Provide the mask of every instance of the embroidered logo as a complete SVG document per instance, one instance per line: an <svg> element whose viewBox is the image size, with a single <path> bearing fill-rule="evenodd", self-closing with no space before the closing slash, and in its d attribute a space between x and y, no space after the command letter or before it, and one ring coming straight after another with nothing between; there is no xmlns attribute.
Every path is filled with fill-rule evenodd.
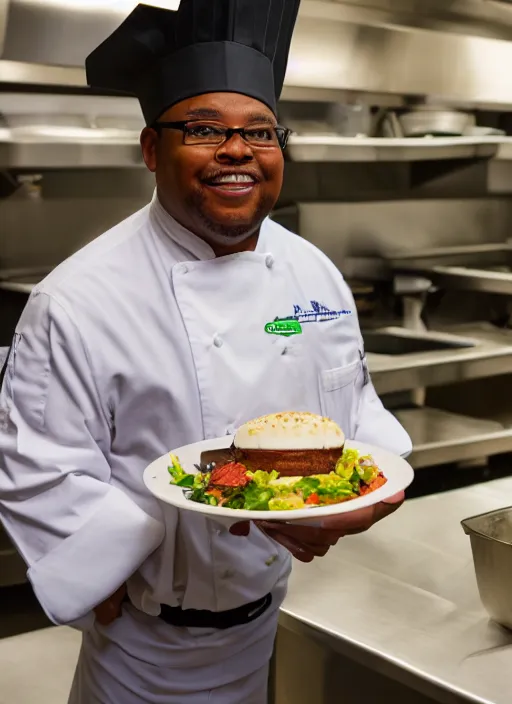
<svg viewBox="0 0 512 704"><path fill-rule="evenodd" d="M265 324L265 332L269 334L278 335L288 337L293 335L302 334L302 328L299 322L293 319L280 319L276 318L276 321Z"/></svg>
<svg viewBox="0 0 512 704"><path fill-rule="evenodd" d="M341 317L351 315L352 311L344 309L339 311L333 310L316 301L311 300L311 310L304 310L301 306L297 305L294 306L294 314L291 318L301 323L320 322L324 322L340 318Z"/></svg>
<svg viewBox="0 0 512 704"><path fill-rule="evenodd" d="M275 334L289 336L302 333L302 324L311 323L319 323L337 319L346 316L352 315L352 311L346 309L335 311L316 301L311 301L311 309L305 310L299 305L294 305L294 314L290 316L283 318L276 317L274 321L265 325L265 331L269 334Z"/></svg>

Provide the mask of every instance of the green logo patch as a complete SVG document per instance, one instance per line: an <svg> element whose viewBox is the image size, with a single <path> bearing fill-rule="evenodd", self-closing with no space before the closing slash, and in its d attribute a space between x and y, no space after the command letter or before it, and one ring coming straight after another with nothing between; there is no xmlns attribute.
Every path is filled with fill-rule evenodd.
<svg viewBox="0 0 512 704"><path fill-rule="evenodd" d="M298 334L302 334L302 326L297 320L276 320L272 322L265 324L265 332L269 334L289 337Z"/></svg>

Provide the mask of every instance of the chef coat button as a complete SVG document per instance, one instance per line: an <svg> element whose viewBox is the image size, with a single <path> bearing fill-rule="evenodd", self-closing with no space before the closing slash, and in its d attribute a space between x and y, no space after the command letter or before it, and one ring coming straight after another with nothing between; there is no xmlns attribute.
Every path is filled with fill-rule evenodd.
<svg viewBox="0 0 512 704"><path fill-rule="evenodd" d="M215 335L213 341L214 346L218 348L221 348L223 345L223 341L221 337L217 335Z"/></svg>
<svg viewBox="0 0 512 704"><path fill-rule="evenodd" d="M274 265L275 259L274 261L274 257L271 254L267 255L265 262L267 267L267 268L271 269Z"/></svg>
<svg viewBox="0 0 512 704"><path fill-rule="evenodd" d="M189 270L187 265L183 263L179 265L178 265L177 269L178 273L183 274L189 273L188 272Z"/></svg>

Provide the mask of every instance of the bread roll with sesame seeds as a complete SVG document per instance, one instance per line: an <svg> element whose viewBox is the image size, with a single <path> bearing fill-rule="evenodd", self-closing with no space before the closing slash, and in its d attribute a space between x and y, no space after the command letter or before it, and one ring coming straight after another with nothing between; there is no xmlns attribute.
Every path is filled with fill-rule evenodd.
<svg viewBox="0 0 512 704"><path fill-rule="evenodd" d="M250 470L277 471L283 476L306 476L314 474L324 474L333 471L344 449L345 439L344 433L334 421L312 413L296 412L284 412L265 416L252 420L240 427L235 436L234 443L236 458Z"/></svg>

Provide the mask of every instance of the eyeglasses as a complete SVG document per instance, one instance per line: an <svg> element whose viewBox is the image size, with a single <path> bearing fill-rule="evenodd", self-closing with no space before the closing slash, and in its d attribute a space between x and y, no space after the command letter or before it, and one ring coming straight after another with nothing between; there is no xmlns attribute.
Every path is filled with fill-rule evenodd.
<svg viewBox="0 0 512 704"><path fill-rule="evenodd" d="M247 128L230 128L223 126L199 122L182 121L178 122L156 122L151 126L158 131L162 129L175 129L183 132L183 144L188 145L195 145L200 146L213 145L217 146L229 141L236 133L253 148L276 148L285 149L292 131L282 126L258 126Z"/></svg>

